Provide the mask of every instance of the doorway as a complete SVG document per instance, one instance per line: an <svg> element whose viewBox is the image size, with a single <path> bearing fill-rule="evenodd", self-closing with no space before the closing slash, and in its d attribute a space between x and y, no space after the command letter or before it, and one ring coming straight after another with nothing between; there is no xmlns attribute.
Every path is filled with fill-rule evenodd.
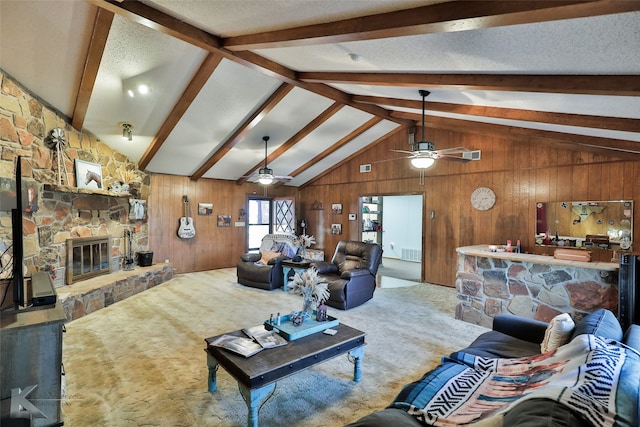
<svg viewBox="0 0 640 427"><path fill-rule="evenodd" d="M412 286L422 281L423 265L422 261L423 235L423 195L399 195L362 197L361 202L376 201L377 205L375 220L380 224L377 242L381 244L383 249L383 260L378 272L378 284L382 287ZM368 219L372 215L367 215L366 210L371 211L371 207L363 203L362 239L372 240Z"/></svg>

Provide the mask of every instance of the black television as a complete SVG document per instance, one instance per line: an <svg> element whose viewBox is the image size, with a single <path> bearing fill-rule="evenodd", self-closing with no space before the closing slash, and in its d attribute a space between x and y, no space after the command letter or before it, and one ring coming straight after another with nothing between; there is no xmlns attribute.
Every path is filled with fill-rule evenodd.
<svg viewBox="0 0 640 427"><path fill-rule="evenodd" d="M12 262L12 274L13 296L14 305L16 310L25 306L25 299L24 276L23 266L24 262L23 255L23 242L22 211L22 183L21 162L22 158L18 156L15 169L16 200L16 204L12 211L12 245L13 249Z"/></svg>

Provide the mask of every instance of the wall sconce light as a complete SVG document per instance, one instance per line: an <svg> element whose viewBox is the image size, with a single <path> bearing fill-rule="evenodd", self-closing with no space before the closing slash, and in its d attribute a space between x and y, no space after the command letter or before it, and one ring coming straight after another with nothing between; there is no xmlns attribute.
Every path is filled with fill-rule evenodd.
<svg viewBox="0 0 640 427"><path fill-rule="evenodd" d="M126 122L120 122L118 126L122 128L122 138L129 141L132 141L132 130L134 127L134 125L130 123Z"/></svg>

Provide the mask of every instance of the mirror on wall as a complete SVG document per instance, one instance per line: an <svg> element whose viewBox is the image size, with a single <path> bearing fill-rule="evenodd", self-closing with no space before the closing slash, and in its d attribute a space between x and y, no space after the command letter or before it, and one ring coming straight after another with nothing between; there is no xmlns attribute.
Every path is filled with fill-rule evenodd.
<svg viewBox="0 0 640 427"><path fill-rule="evenodd" d="M633 201L629 200L619 201L578 201L556 202L536 202L536 245L544 245L583 247L606 249L617 249L630 250L633 240Z"/></svg>

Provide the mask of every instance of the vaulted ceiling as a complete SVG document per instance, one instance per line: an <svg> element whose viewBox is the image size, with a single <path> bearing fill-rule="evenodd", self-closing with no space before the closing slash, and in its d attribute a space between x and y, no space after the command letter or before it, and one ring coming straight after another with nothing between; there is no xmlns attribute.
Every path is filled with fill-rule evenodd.
<svg viewBox="0 0 640 427"><path fill-rule="evenodd" d="M403 0L147 0L143 1L69 0L1 0L0 5L0 68L64 115L75 129L85 128L150 172L243 181L264 165L264 135L269 136L267 163L278 174L294 177L287 185L302 186L332 169L343 160L395 132L407 132L421 122L421 88L432 92L427 99L426 132L435 127L508 135L555 146L640 160L640 1L437 1ZM133 124L132 141L122 140L121 122ZM149 94L129 96L141 83L150 86Z"/></svg>

